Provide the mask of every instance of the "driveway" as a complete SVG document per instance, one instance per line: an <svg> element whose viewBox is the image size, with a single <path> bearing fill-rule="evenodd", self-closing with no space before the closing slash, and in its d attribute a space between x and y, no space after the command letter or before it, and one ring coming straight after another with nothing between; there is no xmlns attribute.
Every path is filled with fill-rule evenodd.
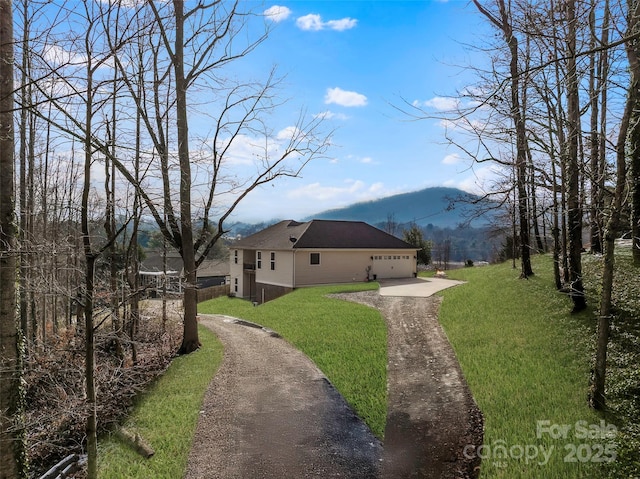
<svg viewBox="0 0 640 479"><path fill-rule="evenodd" d="M379 292L380 296L415 297L419 297L424 298L429 297L442 290L465 283L461 281L442 278L423 278L419 277L417 278L387 279L379 280L380 288Z"/></svg>
<svg viewBox="0 0 640 479"><path fill-rule="evenodd" d="M478 477L479 459L463 453L482 444L482 416L471 395L452 349L437 319L441 298L426 295L460 283L437 278L403 281L383 281L379 291L332 295L342 299L366 304L380 310L388 325L388 407L384 446L379 442L312 362L275 333L245 322L222 316L201 315L201 322L217 334L225 346L223 363L206 393L188 464L186 479L224 478L229 479L307 478L396 479L410 478L451 479Z"/></svg>
<svg viewBox="0 0 640 479"><path fill-rule="evenodd" d="M212 330L224 344L223 362L206 393L188 462L186 479L237 479L338 478L371 479L377 477L382 451L381 443L354 413L345 401L311 360L276 334L250 323L219 315L200 315L201 323Z"/></svg>
<svg viewBox="0 0 640 479"><path fill-rule="evenodd" d="M439 280L438 285L414 282L388 286L397 295L391 296L373 291L341 294L336 296L377 308L386 320L388 332L388 364L387 368L388 400L383 459L379 478L384 479L420 478L425 479L450 479L473 478L479 474L480 459L467 452L477 450L483 439L483 419L467 385L453 350L437 318L442 298L435 296L407 296L412 291L422 294L437 286L442 289L456 285L449 280Z"/></svg>

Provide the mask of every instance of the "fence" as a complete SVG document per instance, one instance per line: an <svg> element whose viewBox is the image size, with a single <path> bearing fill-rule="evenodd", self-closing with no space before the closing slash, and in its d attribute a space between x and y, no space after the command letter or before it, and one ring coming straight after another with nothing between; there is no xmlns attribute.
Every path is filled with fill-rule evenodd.
<svg viewBox="0 0 640 479"><path fill-rule="evenodd" d="M198 303L219 297L229 295L230 291L230 284L223 285L219 285L200 289L197 290L197 301Z"/></svg>

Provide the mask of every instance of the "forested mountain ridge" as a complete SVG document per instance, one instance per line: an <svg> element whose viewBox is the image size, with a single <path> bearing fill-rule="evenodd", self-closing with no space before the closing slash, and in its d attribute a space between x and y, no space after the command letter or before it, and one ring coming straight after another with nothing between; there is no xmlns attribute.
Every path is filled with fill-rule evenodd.
<svg viewBox="0 0 640 479"><path fill-rule="evenodd" d="M378 225L392 220L400 224L415 223L421 226L431 225L442 228L454 228L469 221L475 226L484 226L490 222L490 214L483 214L479 206L471 203L478 200L478 196L467 193L459 189L446 187L431 187L417 191L399 194L370 201L357 203L343 208L328 210L305 218L305 220L316 219L325 219L363 221L373 225Z"/></svg>

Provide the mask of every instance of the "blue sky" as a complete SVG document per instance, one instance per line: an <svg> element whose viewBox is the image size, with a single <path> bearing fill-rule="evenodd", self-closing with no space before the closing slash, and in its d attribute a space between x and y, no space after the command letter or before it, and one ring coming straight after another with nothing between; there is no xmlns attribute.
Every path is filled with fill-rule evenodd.
<svg viewBox="0 0 640 479"><path fill-rule="evenodd" d="M285 75L283 87L288 103L277 111L284 118L303 107L311 114L326 114L329 128L336 128L327 157L314 160L304 170L301 178L280 180L251 194L240 206L234 216L236 220L265 220L264 211L270 211L273 218L300 218L329 209L431 186L452 186L473 191L486 172L469 170L469 163L456 148L446 147L443 126L436 120L412 121L393 107L415 102L426 110L435 112L474 80L461 67L482 60L479 54L470 50L465 44L479 44L487 27L471 3L465 0L437 1L280 1L265 3L262 11L270 16L273 29L269 37L250 57L250 67L256 75L276 64L279 74Z"/></svg>

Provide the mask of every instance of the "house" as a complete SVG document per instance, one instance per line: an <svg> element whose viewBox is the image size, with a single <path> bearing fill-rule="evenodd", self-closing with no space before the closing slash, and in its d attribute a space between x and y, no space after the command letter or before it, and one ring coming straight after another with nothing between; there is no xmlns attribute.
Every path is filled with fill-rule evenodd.
<svg viewBox="0 0 640 479"><path fill-rule="evenodd" d="M140 278L140 285L147 293L151 297L160 297L165 286L167 292L174 293L182 293L181 275L183 267L183 262L178 252L174 250L169 250L164 255L162 251L149 251L140 266L139 276Z"/></svg>
<svg viewBox="0 0 640 479"><path fill-rule="evenodd" d="M363 222L347 221L315 220L304 222L285 220L236 242L230 248L230 264L231 294L262 303L287 293L296 288L315 285L366 281L387 278L402 278L415 277L417 270L416 252L417 248L396 237Z"/></svg>
<svg viewBox="0 0 640 479"><path fill-rule="evenodd" d="M165 257L162 251L150 251L142 263L139 272L141 286L146 289L151 297L161 296L164 284L168 293L182 293L184 273L183 261L178 252L174 250L168 250ZM197 275L197 288L202 289L227 284L229 276L229 260L213 259L205 259L198 268Z"/></svg>

